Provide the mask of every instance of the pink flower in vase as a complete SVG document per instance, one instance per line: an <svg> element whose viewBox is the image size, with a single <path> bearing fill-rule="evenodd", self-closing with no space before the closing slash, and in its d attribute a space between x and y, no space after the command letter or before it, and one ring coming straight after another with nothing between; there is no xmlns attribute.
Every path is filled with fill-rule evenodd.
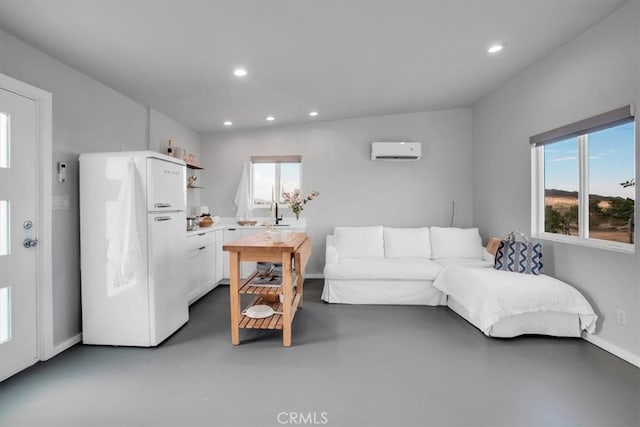
<svg viewBox="0 0 640 427"><path fill-rule="evenodd" d="M283 200L288 204L298 220L304 206L308 202L312 200L320 194L316 191L311 192L306 198L302 198L300 189L294 189L293 193L287 192L282 192Z"/></svg>

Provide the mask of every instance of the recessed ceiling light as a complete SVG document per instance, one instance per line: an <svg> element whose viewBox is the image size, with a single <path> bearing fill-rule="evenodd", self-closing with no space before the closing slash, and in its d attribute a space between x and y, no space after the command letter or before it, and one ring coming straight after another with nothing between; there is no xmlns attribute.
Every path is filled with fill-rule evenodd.
<svg viewBox="0 0 640 427"><path fill-rule="evenodd" d="M506 45L504 44L494 44L488 48L487 52L492 54L497 53L501 51L505 48Z"/></svg>
<svg viewBox="0 0 640 427"><path fill-rule="evenodd" d="M313 111L309 113L309 116L314 117L318 116L318 112L317 111Z"/></svg>
<svg viewBox="0 0 640 427"><path fill-rule="evenodd" d="M238 77L243 77L247 75L247 71L245 68L239 67L235 69L234 68L233 74Z"/></svg>
<svg viewBox="0 0 640 427"><path fill-rule="evenodd" d="M267 116L266 119L267 121L271 121L275 120L275 117L273 116Z"/></svg>
<svg viewBox="0 0 640 427"><path fill-rule="evenodd" d="M223 124L226 126L230 126L234 124L230 121L225 121Z"/></svg>

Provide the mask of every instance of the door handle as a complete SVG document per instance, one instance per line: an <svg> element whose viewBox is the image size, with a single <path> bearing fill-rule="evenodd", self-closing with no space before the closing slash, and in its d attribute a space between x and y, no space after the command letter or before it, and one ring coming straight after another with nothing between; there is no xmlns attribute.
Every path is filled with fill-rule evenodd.
<svg viewBox="0 0 640 427"><path fill-rule="evenodd" d="M35 239L26 238L23 242L23 246L26 248L32 248L37 246L39 240Z"/></svg>
<svg viewBox="0 0 640 427"><path fill-rule="evenodd" d="M173 219L173 217L169 216L162 216L160 217L155 217L154 221L168 221Z"/></svg>
<svg viewBox="0 0 640 427"><path fill-rule="evenodd" d="M157 208L165 208L172 207L174 206L170 203L155 203L154 207L155 206Z"/></svg>

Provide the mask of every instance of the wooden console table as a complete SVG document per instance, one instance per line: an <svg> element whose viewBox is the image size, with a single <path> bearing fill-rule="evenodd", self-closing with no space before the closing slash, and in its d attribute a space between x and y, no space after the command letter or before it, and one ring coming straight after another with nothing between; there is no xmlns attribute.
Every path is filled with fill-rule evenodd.
<svg viewBox="0 0 640 427"><path fill-rule="evenodd" d="M311 254L311 241L306 233L290 233L285 241L280 243L274 243L266 233L260 233L224 245L222 250L230 252L230 298L231 340L233 345L238 345L240 341L239 332L240 328L282 330L283 347L291 346L291 329L293 319L298 308L302 308L303 294L304 270ZM277 287L269 287L250 284L251 280L257 275L257 271L241 282L240 275L240 262L263 262L282 263L282 285ZM253 294L257 296L250 305L264 304L272 307L274 311L283 313L260 319L254 319L241 314L241 294Z"/></svg>

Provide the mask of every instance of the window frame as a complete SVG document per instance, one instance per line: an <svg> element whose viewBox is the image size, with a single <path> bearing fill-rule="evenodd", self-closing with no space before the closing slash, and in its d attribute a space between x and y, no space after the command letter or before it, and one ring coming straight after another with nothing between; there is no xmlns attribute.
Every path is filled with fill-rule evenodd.
<svg viewBox="0 0 640 427"><path fill-rule="evenodd" d="M299 179L298 188L302 188L302 182L303 178L302 169L302 155L284 155L280 156L251 156L250 161L250 191L251 209L269 209L271 208L270 204L258 204L254 203L254 186L253 165L256 163L275 163L275 180L274 193L278 195L275 201L281 207L287 208L291 206L287 203L280 201L282 192L280 187L281 169L281 164L285 163L288 164L295 163L299 164Z"/></svg>
<svg viewBox="0 0 640 427"><path fill-rule="evenodd" d="M592 238L589 237L589 150L588 135L597 131L614 127L633 122L634 136L637 131L637 126L633 112L633 106L628 106L554 130L530 137L531 151L531 234L533 238L566 243L627 253L635 253L638 233L634 230L634 243L624 243ZM567 139L573 137L578 137L578 236L574 236L555 233L545 232L545 189L544 146ZM617 118L607 121L606 117L612 118L611 114L615 112L623 114L629 111L626 119ZM588 126L589 123L597 122L599 118L601 122L594 126ZM634 179L637 183L637 172L634 168ZM634 151L637 148L634 137Z"/></svg>

